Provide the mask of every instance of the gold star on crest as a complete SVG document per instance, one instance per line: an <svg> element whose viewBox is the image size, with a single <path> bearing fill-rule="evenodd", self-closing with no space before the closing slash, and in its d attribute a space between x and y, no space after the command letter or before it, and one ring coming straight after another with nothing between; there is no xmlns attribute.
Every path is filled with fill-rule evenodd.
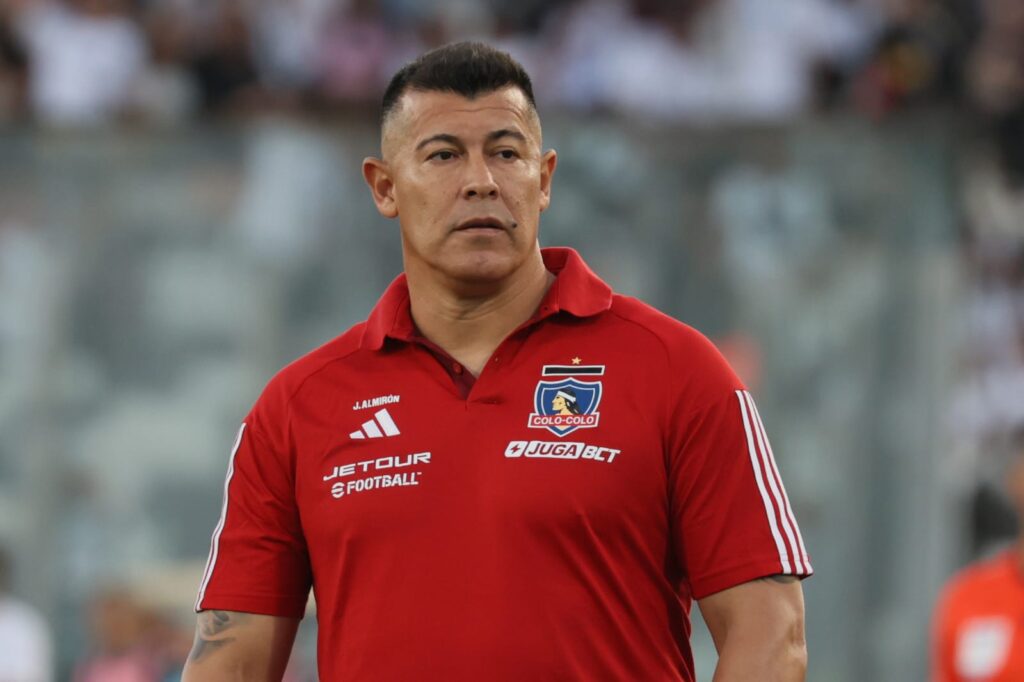
<svg viewBox="0 0 1024 682"><path fill-rule="evenodd" d="M577 356L572 359L572 364L575 365L580 365L582 359Z"/></svg>

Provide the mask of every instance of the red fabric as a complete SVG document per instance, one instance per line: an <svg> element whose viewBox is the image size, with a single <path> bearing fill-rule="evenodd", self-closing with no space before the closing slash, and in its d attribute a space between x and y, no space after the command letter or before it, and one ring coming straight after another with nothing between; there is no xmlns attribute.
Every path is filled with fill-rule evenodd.
<svg viewBox="0 0 1024 682"><path fill-rule="evenodd" d="M396 279L366 322L286 368L273 379L250 413L231 467L226 514L198 607L295 616L302 612L311 583L318 603L320 679L334 680L694 680L689 618L690 600L772 573L810 574L810 564L792 564L803 549L773 528L792 518L785 505L766 500L755 477L759 474L767 495L785 495L768 465L768 446L748 437L754 416L734 375L711 344L696 331L606 287L570 249L544 249L545 265L558 276L534 317L502 343L465 396L431 351L414 341L404 278ZM560 379L541 374L549 366L602 367L603 374L572 378L601 385L597 424L561 436L532 424L539 382ZM564 452L570 442L576 458L531 457L528 442L546 442L536 452ZM359 482L393 476L386 487L349 489ZM384 430L389 417L400 434L373 436ZM781 561L780 545L789 550L788 572Z"/></svg>
<svg viewBox="0 0 1024 682"><path fill-rule="evenodd" d="M1014 552L1005 552L992 559L975 564L958 574L943 590L934 617L932 657L932 682L1018 682L1024 679L1024 577Z"/></svg>
<svg viewBox="0 0 1024 682"><path fill-rule="evenodd" d="M466 400L476 380L475 376L460 363L453 358L444 350L417 332L407 337L409 342L419 344L430 352L445 370L456 389L460 398Z"/></svg>

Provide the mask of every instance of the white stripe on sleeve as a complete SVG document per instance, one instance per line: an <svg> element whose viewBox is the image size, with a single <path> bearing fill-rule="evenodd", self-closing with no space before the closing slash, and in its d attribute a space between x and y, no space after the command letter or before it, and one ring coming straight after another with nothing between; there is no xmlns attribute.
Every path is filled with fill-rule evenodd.
<svg viewBox="0 0 1024 682"><path fill-rule="evenodd" d="M773 451L758 410L751 397L751 406L760 431L764 436L764 440L767 450L768 459L772 472L781 492L785 513L784 520L788 518L794 532L797 544L794 548L804 565L805 572L809 574L813 572L800 530L792 510L785 487L774 457Z"/></svg>
<svg viewBox="0 0 1024 682"><path fill-rule="evenodd" d="M792 570L785 542L778 528L775 510L765 485L761 467L761 462L758 456L754 442L752 423L744 397L744 391L737 390L736 395L738 399L743 420L751 463L759 491L764 505L767 518L778 552L783 573L790 574Z"/></svg>
<svg viewBox="0 0 1024 682"><path fill-rule="evenodd" d="M743 395L746 401L755 431L765 473L782 523L783 530L788 541L788 547L792 553L797 574L804 574L804 569L800 550L794 535L792 518L788 511L788 503L784 491L780 491L777 471L765 431L755 404L752 397L748 391L744 391Z"/></svg>
<svg viewBox="0 0 1024 682"><path fill-rule="evenodd" d="M222 507L220 518L212 536L210 552L194 609L198 612L204 598L206 589L216 564L219 548L219 540L225 524L228 505L229 487L234 471L234 460L241 443L246 424L242 423L232 448L225 480Z"/></svg>

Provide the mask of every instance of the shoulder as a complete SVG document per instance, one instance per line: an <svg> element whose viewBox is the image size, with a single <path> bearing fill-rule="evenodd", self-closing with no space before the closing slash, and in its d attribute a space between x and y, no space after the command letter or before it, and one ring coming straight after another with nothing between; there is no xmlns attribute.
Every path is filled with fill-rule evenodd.
<svg viewBox="0 0 1024 682"><path fill-rule="evenodd" d="M718 349L703 333L641 301L627 296L615 295L609 313L619 320L639 338L646 338L648 346L655 346L664 363L664 369L674 384L699 403L720 398L744 387Z"/></svg>
<svg viewBox="0 0 1024 682"><path fill-rule="evenodd" d="M328 369L349 361L360 351L365 322L360 322L341 335L291 362L275 374L266 385L253 410L253 415L258 419L260 415L270 412L280 414L287 410L288 403L315 377Z"/></svg>
<svg viewBox="0 0 1024 682"><path fill-rule="evenodd" d="M666 352L671 355L711 346L710 342L703 334L692 327L633 297L615 294L609 311L612 316L636 328L639 333L647 334L665 347Z"/></svg>

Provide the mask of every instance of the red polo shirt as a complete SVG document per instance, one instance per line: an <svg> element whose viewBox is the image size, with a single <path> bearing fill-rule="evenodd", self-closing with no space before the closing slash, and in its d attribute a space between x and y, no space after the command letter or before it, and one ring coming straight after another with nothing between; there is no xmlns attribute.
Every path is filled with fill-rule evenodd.
<svg viewBox="0 0 1024 682"><path fill-rule="evenodd" d="M448 356L415 333L404 276L393 282L367 321L282 370L269 384L239 431L229 466L223 514L215 532L196 607L301 617L311 585L318 605L320 678L329 681L694 680L689 615L691 600L770 574L810 575L812 570L754 403L713 346L696 331L631 298L615 295L571 249L544 249L545 265L557 277L535 315L500 345L474 383Z"/></svg>

